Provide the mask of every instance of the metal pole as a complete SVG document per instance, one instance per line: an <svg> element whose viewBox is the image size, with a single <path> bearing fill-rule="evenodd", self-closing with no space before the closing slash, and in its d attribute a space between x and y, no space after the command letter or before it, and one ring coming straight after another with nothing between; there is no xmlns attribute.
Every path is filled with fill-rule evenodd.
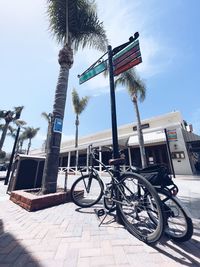
<svg viewBox="0 0 200 267"><path fill-rule="evenodd" d="M175 178L175 173L172 159L170 149L169 142L167 134L167 130L165 128L164 130L166 138L166 143L168 155L169 160L172 173L174 178Z"/></svg>
<svg viewBox="0 0 200 267"><path fill-rule="evenodd" d="M7 185L8 183L10 174L13 161L15 153L15 151L17 143L19 136L20 130L20 126L18 126L18 129L16 134L15 141L13 147L12 153L11 154L10 161L8 167L7 174L5 180L4 185Z"/></svg>
<svg viewBox="0 0 200 267"><path fill-rule="evenodd" d="M113 157L114 159L119 158L118 136L117 127L116 108L115 94L114 79L113 71L112 54L112 47L110 46L108 46L108 53L109 71L110 90L111 107L111 111L112 127L112 132L113 150ZM122 219L121 221L118 205L116 207L116 222L120 223L118 224L123 224ZM119 166L114 166L114 170L116 171L116 177L119 181L120 178L119 173Z"/></svg>
<svg viewBox="0 0 200 267"><path fill-rule="evenodd" d="M112 132L113 150L113 158L117 158L119 157L118 140L117 126L116 111L115 93L114 80L113 70L112 55L112 48L109 44L108 49L108 53L109 71L110 91L111 106L111 110L112 128Z"/></svg>

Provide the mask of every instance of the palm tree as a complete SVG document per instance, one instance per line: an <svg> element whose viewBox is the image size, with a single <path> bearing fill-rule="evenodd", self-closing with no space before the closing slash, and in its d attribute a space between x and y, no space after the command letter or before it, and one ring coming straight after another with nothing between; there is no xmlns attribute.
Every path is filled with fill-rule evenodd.
<svg viewBox="0 0 200 267"><path fill-rule="evenodd" d="M23 137L24 139L28 139L27 154L28 156L29 152L31 146L31 142L32 140L36 135L40 128L26 127L24 132L23 133Z"/></svg>
<svg viewBox="0 0 200 267"><path fill-rule="evenodd" d="M5 124L3 126L1 125L2 132L0 140L0 150L1 152L6 136L7 132L10 128L11 132L13 130L10 127L10 123L13 122L15 123L20 117L21 115L21 113L24 107L22 106L17 106L19 107L14 107L14 110L7 110L9 111L4 110L0 110L0 118L5 120Z"/></svg>
<svg viewBox="0 0 200 267"><path fill-rule="evenodd" d="M121 73L117 79L115 81L115 86L119 85L126 86L127 89L130 95L135 109L137 121L137 128L139 144L141 159L143 168L147 166L147 162L146 157L144 143L143 135L141 126L141 122L139 110L138 105L138 98L141 102L145 100L146 94L146 87L144 83L139 77L134 70L135 69L129 69L128 71Z"/></svg>
<svg viewBox="0 0 200 267"><path fill-rule="evenodd" d="M51 122L52 114L50 113L42 112L41 115L47 122L48 124L47 132L47 136L45 142L45 152L47 152L48 137L50 136L51 126Z"/></svg>
<svg viewBox="0 0 200 267"><path fill-rule="evenodd" d="M62 44L63 46L58 55L58 61L60 65L60 72L56 89L52 115L51 130L47 145L48 149L44 169L42 187L43 194L52 193L56 192L59 161L59 157L61 138L61 131L56 131L55 128L57 121L61 124L63 122L67 91L69 71L73 64L73 48L76 52L81 47L83 48L87 46L96 48L102 51L105 51L107 46L107 40L103 25L99 20L96 13L94 1L92 2L88 0L47 0L48 6L48 13L50 20L50 29L55 36L58 42Z"/></svg>
<svg viewBox="0 0 200 267"><path fill-rule="evenodd" d="M18 128L12 128L14 127L9 126L9 128L10 132L6 135L10 136L15 139L17 138L17 133L18 129L19 128L25 128L22 126L26 125L26 122L22 120L19 119L15 121L15 123L18 127ZM22 150L23 143L26 138L25 137L23 133L21 133L18 138L16 148L16 152L14 153L17 153ZM20 132L20 129L19 130Z"/></svg>
<svg viewBox="0 0 200 267"><path fill-rule="evenodd" d="M84 111L88 103L89 99L89 97L88 96L82 97L80 100L80 98L76 90L77 89L73 89L72 94L72 101L74 109L75 115L76 113L75 127L76 125L75 140L75 146L77 149L78 145L78 134L79 118L80 114Z"/></svg>

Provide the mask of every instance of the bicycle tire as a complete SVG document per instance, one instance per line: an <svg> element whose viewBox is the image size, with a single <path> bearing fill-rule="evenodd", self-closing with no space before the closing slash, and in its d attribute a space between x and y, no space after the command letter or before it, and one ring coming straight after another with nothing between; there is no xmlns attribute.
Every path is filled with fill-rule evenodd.
<svg viewBox="0 0 200 267"><path fill-rule="evenodd" d="M132 234L142 241L148 244L154 244L162 237L164 229L164 225L165 221L163 215L162 205L159 196L154 188L145 178L138 174L128 172L123 174L120 178L120 183L117 187L116 193L118 202L117 203L117 209L118 207L120 217L126 229ZM148 213L148 209L151 209L151 212L154 212L154 215L157 219L156 223L151 220ZM123 190L120 189L121 185Z"/></svg>
<svg viewBox="0 0 200 267"><path fill-rule="evenodd" d="M80 207L85 208L90 207L94 205L99 202L99 201L102 197L104 188L104 185L100 178L95 177L97 176L87 174L80 177L74 182L71 188L71 198L74 203ZM88 193L86 187L87 186L88 186L89 179L91 179L91 185L89 191Z"/></svg>
<svg viewBox="0 0 200 267"><path fill-rule="evenodd" d="M164 205L163 209L166 214L167 222L166 228L165 229L165 233L168 237L176 242L184 242L190 240L193 234L193 224L191 219L186 213L181 203L178 199L177 197L171 195L165 191L158 189L157 191Z"/></svg>

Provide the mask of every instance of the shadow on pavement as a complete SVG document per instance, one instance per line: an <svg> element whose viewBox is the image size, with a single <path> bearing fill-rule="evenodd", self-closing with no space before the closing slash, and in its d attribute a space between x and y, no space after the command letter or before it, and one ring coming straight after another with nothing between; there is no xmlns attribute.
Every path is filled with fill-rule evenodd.
<svg viewBox="0 0 200 267"><path fill-rule="evenodd" d="M188 210L191 213L192 217L192 218L196 219L200 219L200 208L199 210L200 204L200 199L197 195L195 198L194 194L191 198L190 196L185 197L187 196L180 196L179 198L183 204Z"/></svg>
<svg viewBox="0 0 200 267"><path fill-rule="evenodd" d="M41 267L41 266L35 258L31 255L27 249L20 244L19 240L16 240L14 236L7 232L4 232L4 227L3 222L0 218L0 266L20 267L27 266L37 267Z"/></svg>
<svg viewBox="0 0 200 267"><path fill-rule="evenodd" d="M163 238L158 246L155 247L155 251L156 250L160 253L161 253L167 257L179 263L184 266L199 267L200 265L200 257L199 250L196 246L194 249L194 245L191 244L191 241L188 241L184 243L176 243L165 238Z"/></svg>

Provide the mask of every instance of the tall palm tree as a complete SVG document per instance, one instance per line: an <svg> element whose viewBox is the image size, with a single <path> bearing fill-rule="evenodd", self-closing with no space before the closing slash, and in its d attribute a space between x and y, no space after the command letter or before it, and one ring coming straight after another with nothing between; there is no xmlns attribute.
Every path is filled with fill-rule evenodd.
<svg viewBox="0 0 200 267"><path fill-rule="evenodd" d="M14 122L15 123L20 117L22 111L24 107L22 106L17 106L19 107L14 107L14 110L7 110L9 111L4 110L0 110L0 118L4 119L5 123L2 128L2 126L1 125L2 131L2 132L0 140L0 151L1 151L5 140L8 129L10 129L11 131L10 124L12 122Z"/></svg>
<svg viewBox="0 0 200 267"><path fill-rule="evenodd" d="M47 152L48 136L49 138L51 131L50 133L51 129L51 124L52 114L50 113L42 112L41 115L47 122L48 124L47 132L47 136L45 142L45 152Z"/></svg>
<svg viewBox="0 0 200 267"><path fill-rule="evenodd" d="M58 61L60 65L60 72L56 89L53 110L52 114L51 131L48 141L48 149L44 169L42 187L43 194L52 193L56 192L59 161L59 157L61 138L61 132L57 132L55 129L56 121L62 124L63 120L67 93L69 70L73 64L73 48L76 52L80 48L89 47L93 47L103 51L105 51L107 46L107 40L103 25L99 20L96 13L94 1L92 2L88 0L47 0L48 6L48 13L50 20L50 29L55 36L58 42L62 44L63 46L58 55Z"/></svg>
<svg viewBox="0 0 200 267"><path fill-rule="evenodd" d="M74 88L72 92L72 104L73 102L74 111L76 115L75 124L76 128L75 135L75 146L77 149L78 145L78 134L79 118L80 114L84 111L88 103L89 99L89 97L88 96L82 97L80 100L80 98L75 88Z"/></svg>
<svg viewBox="0 0 200 267"><path fill-rule="evenodd" d="M129 70L122 73L121 73L115 81L115 86L120 85L125 86L127 89L131 97L135 110L137 121L137 129L139 144L141 158L142 166L143 168L147 166L147 162L146 157L144 143L143 135L141 126L141 122L139 110L138 105L138 98L141 102L145 100L146 94L146 87L144 83L139 77L134 70L135 69L129 69Z"/></svg>
<svg viewBox="0 0 200 267"><path fill-rule="evenodd" d="M28 156L30 148L31 147L31 143L32 139L36 136L40 128L26 127L24 133L23 131L23 135L24 139L28 139L27 154Z"/></svg>

